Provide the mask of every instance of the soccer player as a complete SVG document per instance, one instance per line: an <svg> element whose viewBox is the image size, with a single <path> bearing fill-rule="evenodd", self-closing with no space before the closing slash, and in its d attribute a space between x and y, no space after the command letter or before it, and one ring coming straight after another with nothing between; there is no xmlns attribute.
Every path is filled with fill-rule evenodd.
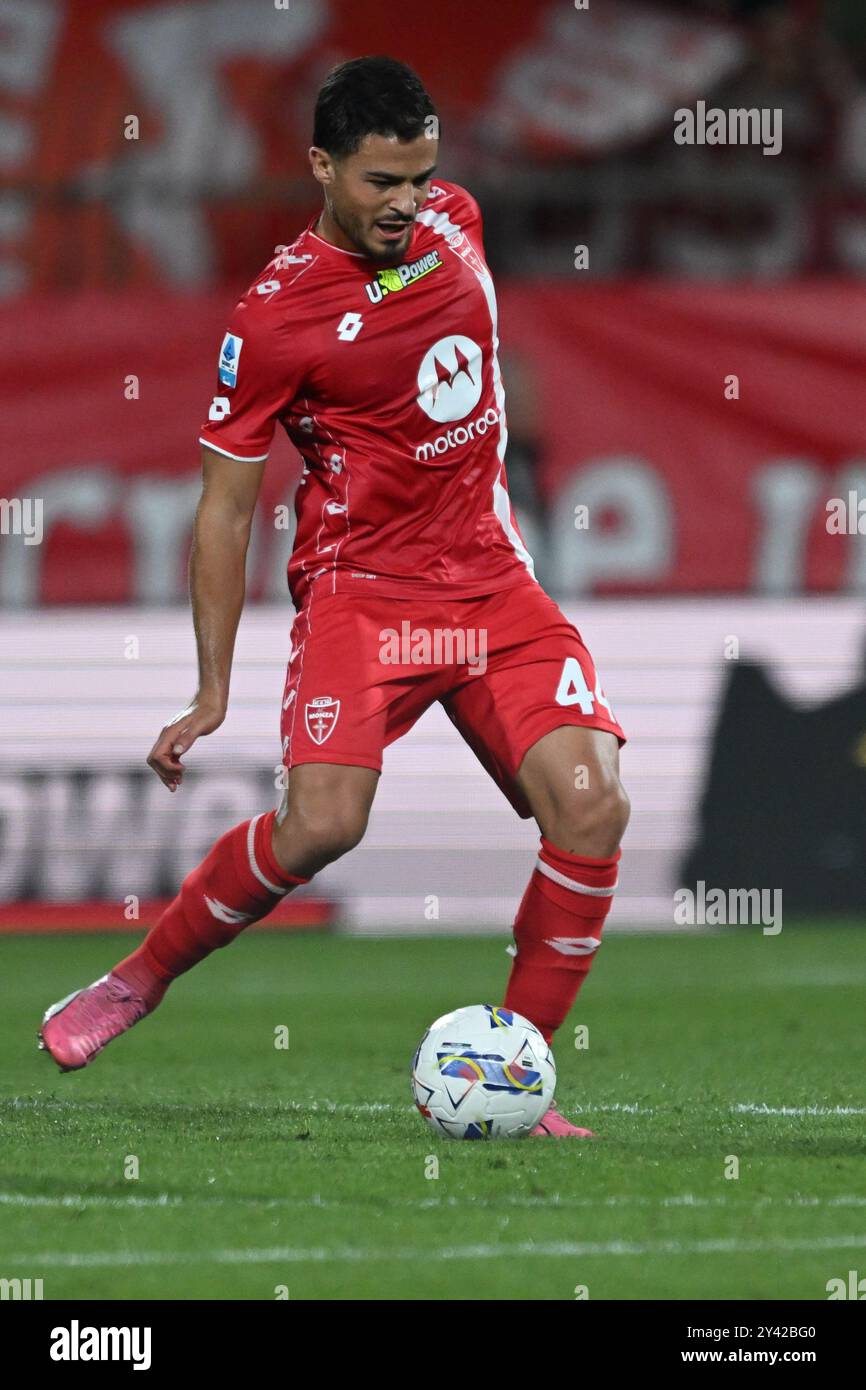
<svg viewBox="0 0 866 1390"><path fill-rule="evenodd" d="M332 70L317 96L310 164L325 204L292 244L278 250L235 307L220 351L216 392L201 433L203 489L195 521L189 576L200 676L194 700L159 734L147 761L172 794L183 784L185 754L225 720L235 637L245 593L245 558L257 496L276 425L280 422L305 463L296 497L297 533L287 575L295 610L280 727L288 785L281 805L225 832L141 944L99 980L47 1010L39 1040L64 1071L82 1068L108 1043L155 1009L171 982L272 910L283 897L362 840L381 769L383 748L406 733L432 701L437 700L521 817L534 817L540 831L539 855L513 925L516 948L503 1006L531 1019L550 1043L591 967L615 887L628 803L617 774L621 733L582 638L538 584L509 501L505 469L507 425L499 367L496 297L485 259L479 205L464 188L435 177L440 126L431 100L414 71L388 57L364 57ZM591 1136L551 1108L533 1133L559 1137Z"/></svg>

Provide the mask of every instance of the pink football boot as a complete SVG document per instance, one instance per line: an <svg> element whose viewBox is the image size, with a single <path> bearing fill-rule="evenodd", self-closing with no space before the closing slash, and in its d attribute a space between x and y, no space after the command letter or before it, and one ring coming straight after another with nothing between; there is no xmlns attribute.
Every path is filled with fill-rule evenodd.
<svg viewBox="0 0 866 1390"><path fill-rule="evenodd" d="M52 1006L45 1013L41 1030L38 1035L40 1049L47 1050L63 1072L83 1068L112 1040L130 1028L152 1010L151 1006L121 978L109 973L86 988L76 991Z"/></svg>
<svg viewBox="0 0 866 1390"><path fill-rule="evenodd" d="M551 1106L544 1115L538 1125L531 1132L530 1137L568 1137L585 1139L596 1137L592 1131L574 1126L557 1110L555 1106Z"/></svg>

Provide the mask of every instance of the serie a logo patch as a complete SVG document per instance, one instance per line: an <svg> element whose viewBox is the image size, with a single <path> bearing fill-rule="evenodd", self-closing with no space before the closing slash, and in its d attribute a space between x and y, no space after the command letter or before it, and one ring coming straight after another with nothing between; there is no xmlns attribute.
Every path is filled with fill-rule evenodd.
<svg viewBox="0 0 866 1390"><path fill-rule="evenodd" d="M243 338L227 332L222 343L219 359L218 373L220 384L233 389L236 385L239 360L243 344Z"/></svg>

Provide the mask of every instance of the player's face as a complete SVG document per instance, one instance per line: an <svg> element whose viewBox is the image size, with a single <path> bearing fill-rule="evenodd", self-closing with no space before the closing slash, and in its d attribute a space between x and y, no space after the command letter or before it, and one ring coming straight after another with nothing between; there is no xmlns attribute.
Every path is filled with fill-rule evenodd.
<svg viewBox="0 0 866 1390"><path fill-rule="evenodd" d="M438 151L438 141L423 134L411 142L403 142L394 137L369 134L356 153L336 160L314 147L310 153L314 174L323 187L326 207L321 226L327 237L345 249L356 250L383 264L399 263L408 247L416 214L427 197Z"/></svg>

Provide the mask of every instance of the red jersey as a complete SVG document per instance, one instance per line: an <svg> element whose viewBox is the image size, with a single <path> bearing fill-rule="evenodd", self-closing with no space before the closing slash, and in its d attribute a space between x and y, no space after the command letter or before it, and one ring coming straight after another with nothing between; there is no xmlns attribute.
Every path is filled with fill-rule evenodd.
<svg viewBox="0 0 866 1390"><path fill-rule="evenodd" d="M256 463L267 458L278 421L303 458L304 470L295 498L297 533L288 569L289 589L298 608L313 580L334 592L360 587L393 596L463 598L496 592L525 582L534 571L510 506L504 464L507 436L503 389L497 359L497 308L491 275L484 259L480 210L474 198L458 185L438 181L417 215L405 260L392 268L327 243L314 232L316 215L292 245L279 251L235 307L220 353L217 391L199 441L227 457Z"/></svg>

